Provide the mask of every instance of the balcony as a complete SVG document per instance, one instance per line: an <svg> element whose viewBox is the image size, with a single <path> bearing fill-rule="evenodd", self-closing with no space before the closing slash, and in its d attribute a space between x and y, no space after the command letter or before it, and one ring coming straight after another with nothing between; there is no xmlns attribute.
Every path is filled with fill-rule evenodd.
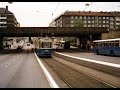
<svg viewBox="0 0 120 90"><path fill-rule="evenodd" d="M8 19L5 17L0 17L0 19Z"/></svg>
<svg viewBox="0 0 120 90"><path fill-rule="evenodd" d="M7 24L7 22L0 22L0 24Z"/></svg>
<svg viewBox="0 0 120 90"><path fill-rule="evenodd" d="M120 23L116 23L116 25L120 25Z"/></svg>
<svg viewBox="0 0 120 90"><path fill-rule="evenodd" d="M116 21L120 21L120 18L117 18Z"/></svg>

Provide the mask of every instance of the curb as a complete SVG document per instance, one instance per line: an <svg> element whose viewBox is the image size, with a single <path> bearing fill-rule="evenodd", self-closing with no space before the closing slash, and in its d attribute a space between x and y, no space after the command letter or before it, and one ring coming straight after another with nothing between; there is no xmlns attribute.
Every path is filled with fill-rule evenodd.
<svg viewBox="0 0 120 90"><path fill-rule="evenodd" d="M60 88L58 86L50 74L44 66L40 60L35 52L34 53L36 58L39 63L39 64L41 67L46 77L51 88Z"/></svg>
<svg viewBox="0 0 120 90"><path fill-rule="evenodd" d="M59 57L66 60L74 62L78 62L78 64L91 68L101 71L107 73L117 76L120 76L120 72L119 74L120 69L120 65L118 64L111 63L107 62L100 61L89 59L83 58L72 56L65 54L57 52L54 52L54 56Z"/></svg>

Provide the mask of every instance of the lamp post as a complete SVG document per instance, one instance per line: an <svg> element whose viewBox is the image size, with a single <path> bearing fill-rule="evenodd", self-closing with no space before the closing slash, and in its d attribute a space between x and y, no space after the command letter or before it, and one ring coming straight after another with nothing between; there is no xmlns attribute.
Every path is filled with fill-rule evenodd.
<svg viewBox="0 0 120 90"><path fill-rule="evenodd" d="M84 5L87 7L82 11L86 11L84 10L90 5L88 3Z"/></svg>

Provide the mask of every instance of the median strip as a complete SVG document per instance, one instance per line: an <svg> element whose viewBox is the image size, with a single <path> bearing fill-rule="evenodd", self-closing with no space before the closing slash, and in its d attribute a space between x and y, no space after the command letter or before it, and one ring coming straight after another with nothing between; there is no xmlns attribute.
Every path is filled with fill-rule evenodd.
<svg viewBox="0 0 120 90"><path fill-rule="evenodd" d="M103 72L111 74L116 76L120 76L120 72L119 74L120 70L120 65L118 64L111 63L107 62L100 61L89 59L83 58L72 56L65 54L57 52L52 53L55 55L53 56L59 57L66 60L79 64L84 66L98 70Z"/></svg>

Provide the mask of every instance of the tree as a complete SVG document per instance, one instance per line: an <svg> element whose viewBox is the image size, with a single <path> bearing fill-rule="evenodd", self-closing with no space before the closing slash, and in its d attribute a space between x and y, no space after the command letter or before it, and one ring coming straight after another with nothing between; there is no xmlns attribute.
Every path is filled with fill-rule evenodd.
<svg viewBox="0 0 120 90"><path fill-rule="evenodd" d="M79 19L73 21L75 22L73 23L74 27L83 27L84 25L84 23Z"/></svg>
<svg viewBox="0 0 120 90"><path fill-rule="evenodd" d="M84 27L84 23L79 19L75 19L77 20L74 20L73 26L76 27ZM77 44L77 37L74 38L75 41L72 42L75 44L74 46L78 45L74 43L76 42Z"/></svg>
<svg viewBox="0 0 120 90"><path fill-rule="evenodd" d="M120 24L118 27L118 30L120 30Z"/></svg>

